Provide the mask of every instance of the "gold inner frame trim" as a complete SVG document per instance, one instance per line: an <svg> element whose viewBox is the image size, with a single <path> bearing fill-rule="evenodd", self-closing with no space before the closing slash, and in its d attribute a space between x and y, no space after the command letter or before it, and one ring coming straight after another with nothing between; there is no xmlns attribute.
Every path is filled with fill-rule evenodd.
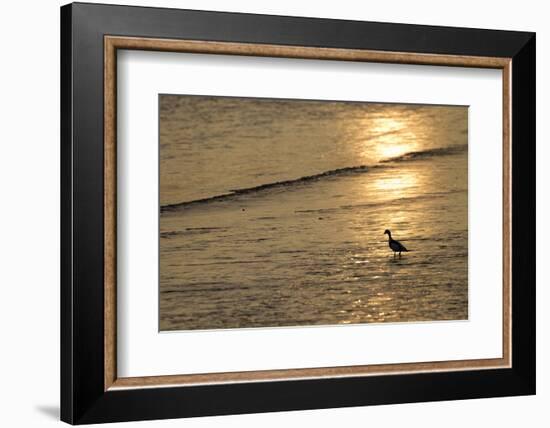
<svg viewBox="0 0 550 428"><path fill-rule="evenodd" d="M374 375L504 368L511 367L511 209L512 166L511 161L511 58L446 55L330 48L222 42L111 36L104 36L104 386L104 390L152 387L185 386L204 384L233 383L320 378L354 377ZM117 187L116 152L116 127L117 49L272 57L428 65L502 69L503 87L503 293L502 358L351 366L271 370L121 378L117 376L116 267L117 246L116 191Z"/></svg>

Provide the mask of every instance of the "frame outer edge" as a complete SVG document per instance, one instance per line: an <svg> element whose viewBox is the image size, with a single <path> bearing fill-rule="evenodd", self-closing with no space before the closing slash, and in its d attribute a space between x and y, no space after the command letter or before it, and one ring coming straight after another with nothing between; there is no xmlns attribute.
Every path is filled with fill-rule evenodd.
<svg viewBox="0 0 550 428"><path fill-rule="evenodd" d="M516 207L512 212L512 283L512 299L513 371L518 376L522 394L536 394L536 218L536 47L536 33L531 33L530 38L512 59L512 108L513 112L511 129L512 141L512 207Z"/></svg>
<svg viewBox="0 0 550 428"><path fill-rule="evenodd" d="M61 6L60 13L61 30L60 35L60 127L61 133L60 150L61 180L60 217L61 242L60 267L61 284L60 319L61 326L60 345L60 420L69 423L74 423L74 400L73 327L73 248L72 244L73 236L73 224L72 195L73 183L72 179L73 159L73 143L72 138L73 130L72 121L73 99L73 85L72 64L73 60L72 9L72 5Z"/></svg>
<svg viewBox="0 0 550 428"><path fill-rule="evenodd" d="M449 55L479 56L484 57L490 56L508 58L513 57L531 37L532 33L523 31L511 31L491 29L418 24L411 24L400 22L383 22L281 15L189 9L183 9L172 7L153 7L84 3L73 3L76 10L86 15L90 23L96 20L106 21L105 16L110 18L104 27L116 26L112 21L118 17L124 17L124 24L120 28L137 25L143 29L140 36L154 38L157 31L152 30L145 15L154 16L163 21L164 25L162 38L180 38L195 40L221 41L239 43L257 43L257 39L274 38L279 40L271 43L276 45L309 46L386 51L395 51L394 44L405 44L409 46L402 52L415 53L433 53ZM137 30L105 32L110 35L133 36L139 34ZM207 20L215 27L215 37L208 36L211 31L205 29L200 23ZM277 25L282 29L276 34L269 34L268 28ZM253 31L247 31L253 20L258 27ZM426 37L427 32L431 33L431 37ZM481 38L485 39L483 43L478 42ZM187 35L179 37L183 31ZM186 27L181 32L181 26ZM365 29L367 24L371 28Z"/></svg>
<svg viewBox="0 0 550 428"><path fill-rule="evenodd" d="M105 10L102 5L70 4L71 47L70 65L71 79L70 113L71 127L71 218L72 238L71 309L71 329L72 411L70 424L83 424L97 404L106 398L104 387L104 276L104 204L103 191L104 187L103 116L103 42L97 37L102 31L102 23L106 19L98 20L88 12Z"/></svg>

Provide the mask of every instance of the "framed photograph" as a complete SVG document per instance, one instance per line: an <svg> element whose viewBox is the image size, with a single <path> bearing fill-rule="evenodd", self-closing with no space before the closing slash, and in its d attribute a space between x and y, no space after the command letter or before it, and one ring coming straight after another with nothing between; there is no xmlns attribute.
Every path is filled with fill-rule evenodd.
<svg viewBox="0 0 550 428"><path fill-rule="evenodd" d="M535 37L534 33L75 3L61 8L61 224L61 420L76 424L535 394Z"/></svg>

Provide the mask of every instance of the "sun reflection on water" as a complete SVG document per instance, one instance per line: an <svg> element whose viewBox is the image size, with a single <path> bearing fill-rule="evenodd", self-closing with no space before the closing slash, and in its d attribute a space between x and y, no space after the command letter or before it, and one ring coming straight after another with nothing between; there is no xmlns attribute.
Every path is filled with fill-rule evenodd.
<svg viewBox="0 0 550 428"><path fill-rule="evenodd" d="M419 178L413 171L406 171L392 175L388 175L380 177L374 180L373 185L376 191L387 192L391 192L393 197L402 197L409 193L412 189L416 189L419 184Z"/></svg>
<svg viewBox="0 0 550 428"><path fill-rule="evenodd" d="M379 117L372 120L372 124L370 130L377 135L375 150L379 159L389 159L398 157L410 152L418 150L418 139L416 133L418 124L412 125L407 117L395 116L390 117Z"/></svg>
<svg viewBox="0 0 550 428"><path fill-rule="evenodd" d="M385 142L387 143L377 145L377 151L380 158L385 159L395 158L403 155L412 151L413 151L413 146L410 144L404 144L396 142L397 143L389 142Z"/></svg>

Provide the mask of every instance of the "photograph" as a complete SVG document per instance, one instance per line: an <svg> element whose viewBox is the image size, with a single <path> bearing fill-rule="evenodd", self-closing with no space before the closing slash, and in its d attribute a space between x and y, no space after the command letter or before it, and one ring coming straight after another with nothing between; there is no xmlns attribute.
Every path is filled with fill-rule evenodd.
<svg viewBox="0 0 550 428"><path fill-rule="evenodd" d="M468 106L404 104L340 101L159 94L159 143L160 147L159 330L167 331L338 325L347 324L468 320Z"/></svg>

